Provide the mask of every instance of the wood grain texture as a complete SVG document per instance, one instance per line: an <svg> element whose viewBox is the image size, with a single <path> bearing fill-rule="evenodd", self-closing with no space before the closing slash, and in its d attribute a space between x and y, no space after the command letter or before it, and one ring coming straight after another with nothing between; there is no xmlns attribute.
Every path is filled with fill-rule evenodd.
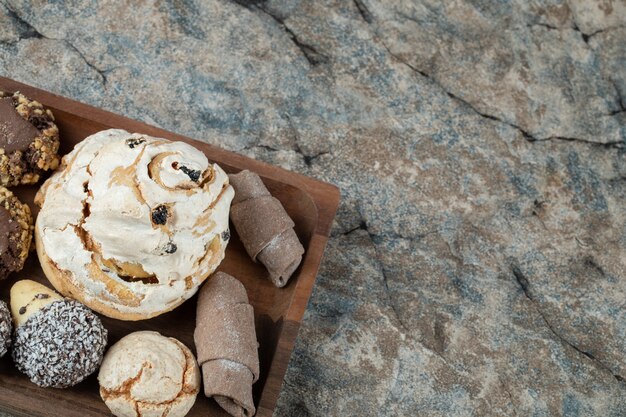
<svg viewBox="0 0 626 417"><path fill-rule="evenodd" d="M209 159L218 163L229 173L247 169L259 174L272 194L279 199L296 224L295 229L306 250L302 264L286 287L280 290L271 284L263 267L252 262L246 253L234 229L224 260L218 269L239 278L246 287L251 303L254 307L261 369L260 379L252 389L259 416L272 416L305 309L312 290L339 200L339 191L335 186L245 157L241 155L52 94L48 92L0 77L0 91L19 91L51 108L60 129L62 142L61 153L66 153L87 136L103 129L117 128L190 143L205 153ZM18 372L8 355L0 360L0 408L16 415L86 417L111 415L99 395L96 374L71 389L64 390L39 388ZM131 332L141 330L154 330L178 339L195 351L193 343L196 296L175 310L153 319L137 322L125 322L103 317L103 321L109 332L109 345ZM34 252L28 258L25 269L1 284L0 297L7 302L10 287L16 279L29 278L48 284ZM189 416L221 416L225 414L214 402L200 394ZM33 198L38 186L24 186L15 189L16 194L37 213Z"/></svg>

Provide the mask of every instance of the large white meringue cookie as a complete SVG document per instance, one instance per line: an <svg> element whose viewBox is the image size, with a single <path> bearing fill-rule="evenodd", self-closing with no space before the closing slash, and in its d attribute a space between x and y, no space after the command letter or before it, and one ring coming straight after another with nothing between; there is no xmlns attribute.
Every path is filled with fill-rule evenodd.
<svg viewBox="0 0 626 417"><path fill-rule="evenodd" d="M35 201L42 207L36 222L36 245L41 264L48 278L59 292L79 300L93 309L110 317L131 320L150 318L175 308L195 293L204 279L214 271L222 260L229 237L228 222L230 204L234 194L226 173L216 164L210 163L204 154L190 145L114 129L96 133L80 143L63 158L62 166L40 189Z"/></svg>

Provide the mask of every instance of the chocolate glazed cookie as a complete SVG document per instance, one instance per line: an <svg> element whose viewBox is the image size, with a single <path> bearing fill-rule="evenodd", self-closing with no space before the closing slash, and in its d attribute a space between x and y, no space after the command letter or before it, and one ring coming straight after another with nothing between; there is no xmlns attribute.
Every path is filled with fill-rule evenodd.
<svg viewBox="0 0 626 417"><path fill-rule="evenodd" d="M6 188L0 186L0 280L4 279L12 272L20 271L23 267L25 261L28 255L31 242L33 227L33 222L30 209L27 205L22 203Z"/></svg>
<svg viewBox="0 0 626 417"><path fill-rule="evenodd" d="M51 111L38 102L29 99L18 92L12 94L0 91L0 185L7 186L12 186L20 184L33 184L37 182L44 171L57 169L59 163L58 151L59 145L59 133Z"/></svg>

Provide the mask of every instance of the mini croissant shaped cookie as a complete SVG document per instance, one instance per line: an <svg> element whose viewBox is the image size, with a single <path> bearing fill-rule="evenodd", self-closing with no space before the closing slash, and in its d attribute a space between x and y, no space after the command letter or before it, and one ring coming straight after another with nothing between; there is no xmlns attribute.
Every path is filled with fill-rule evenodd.
<svg viewBox="0 0 626 417"><path fill-rule="evenodd" d="M217 267L223 258L229 237L228 224L229 207L234 194L226 174L218 165L210 163L204 154L188 144L117 130L106 130L88 137L63 158L61 168L41 188L35 200L42 207L35 226L37 252L44 271L55 288L64 295L76 298L94 310L110 317L126 320L142 320L172 310L194 294L200 285Z"/></svg>

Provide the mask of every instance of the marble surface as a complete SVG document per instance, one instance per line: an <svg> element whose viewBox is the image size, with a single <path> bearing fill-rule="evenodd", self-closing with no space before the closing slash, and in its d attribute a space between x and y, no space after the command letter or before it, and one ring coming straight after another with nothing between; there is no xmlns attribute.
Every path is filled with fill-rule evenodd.
<svg viewBox="0 0 626 417"><path fill-rule="evenodd" d="M626 416L626 4L625 0L412 0L343 0L83 1L79 2L0 0L0 74L337 184L342 190L342 203L283 387L276 416Z"/></svg>

